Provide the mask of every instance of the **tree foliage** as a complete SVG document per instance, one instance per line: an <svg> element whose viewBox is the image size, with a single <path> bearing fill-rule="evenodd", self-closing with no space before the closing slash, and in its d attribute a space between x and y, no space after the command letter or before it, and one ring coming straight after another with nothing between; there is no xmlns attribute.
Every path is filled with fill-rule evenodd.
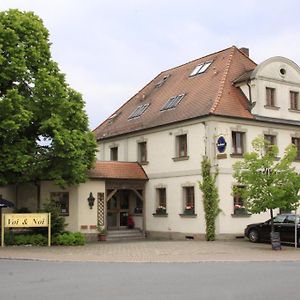
<svg viewBox="0 0 300 300"><path fill-rule="evenodd" d="M93 135L88 128L88 121L84 108L84 102L80 94L74 90L66 83L64 74L61 73L56 62L51 59L49 36L48 30L44 26L42 20L30 12L21 12L17 10L0 12L0 162L0 185L27 182L37 182L41 180L53 180L62 186L84 182L86 178L86 172L92 165L95 157L96 145Z"/></svg>
<svg viewBox="0 0 300 300"><path fill-rule="evenodd" d="M245 201L246 207L251 213L258 213L270 210L271 218L273 217L273 209L279 208L286 210L292 210L299 205L298 191L300 187L300 176L295 170L292 164L296 157L297 151L296 146L292 144L287 147L283 156L279 159L277 158L278 152L278 147L270 144L262 138L255 138L252 143L254 151L250 153L246 153L243 159L234 165L234 177L239 185L234 187L234 193L239 193Z"/></svg>
<svg viewBox="0 0 300 300"><path fill-rule="evenodd" d="M206 226L206 240L211 241L215 240L215 221L217 217L220 212L219 203L219 197L217 188L216 184L216 180L218 173L212 174L211 171L211 164L208 158L205 156L202 161L201 165L202 169L202 182L199 182L199 186L203 194L203 201L205 214Z"/></svg>

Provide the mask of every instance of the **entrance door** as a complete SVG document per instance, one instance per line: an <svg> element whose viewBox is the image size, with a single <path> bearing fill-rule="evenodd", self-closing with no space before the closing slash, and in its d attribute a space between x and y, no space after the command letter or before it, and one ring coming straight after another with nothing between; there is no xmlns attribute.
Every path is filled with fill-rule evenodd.
<svg viewBox="0 0 300 300"><path fill-rule="evenodd" d="M119 191L108 201L107 206L107 219L108 229L111 230L116 230L123 229L127 228L129 209L129 196L127 192L128 191Z"/></svg>

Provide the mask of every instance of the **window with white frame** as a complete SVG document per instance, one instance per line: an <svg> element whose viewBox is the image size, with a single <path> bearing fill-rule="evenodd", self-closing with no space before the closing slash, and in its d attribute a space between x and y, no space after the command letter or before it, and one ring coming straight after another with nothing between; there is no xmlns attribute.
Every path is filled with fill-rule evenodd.
<svg viewBox="0 0 300 300"><path fill-rule="evenodd" d="M177 135L176 138L176 157L179 158L183 158L188 156L187 153L187 134L183 134L181 135Z"/></svg>
<svg viewBox="0 0 300 300"><path fill-rule="evenodd" d="M245 134L244 132L236 131L232 131L232 154L237 155L241 155L244 153L245 149Z"/></svg>
<svg viewBox="0 0 300 300"><path fill-rule="evenodd" d="M195 199L194 190L194 186L186 186L188 187L183 187L183 206L184 206L183 210L183 214L186 214L191 215L195 214Z"/></svg>
<svg viewBox="0 0 300 300"><path fill-rule="evenodd" d="M297 150L297 153L296 160L300 160L300 138L296 137L292 137L292 143L296 146Z"/></svg>
<svg viewBox="0 0 300 300"><path fill-rule="evenodd" d="M246 209L244 201L241 195L241 192L237 190L245 188L244 186L237 186L238 189L234 191L233 200L233 207L234 215L247 215L248 213Z"/></svg>
<svg viewBox="0 0 300 300"><path fill-rule="evenodd" d="M143 141L145 142L139 142L138 145L138 161L141 163L147 163L147 142Z"/></svg>
<svg viewBox="0 0 300 300"><path fill-rule="evenodd" d="M166 214L167 210L167 205L166 192L166 188L157 188L156 191L157 204L156 207L156 214L160 214L161 215Z"/></svg>
<svg viewBox="0 0 300 300"><path fill-rule="evenodd" d="M192 72L189 76L191 77L192 76L196 76L196 75L204 73L209 67L212 63L212 61L207 61L205 62L200 64L196 66Z"/></svg>
<svg viewBox="0 0 300 300"><path fill-rule="evenodd" d="M266 142L265 151L267 152L270 148L272 146L276 145L276 135L266 134L264 135L264 139Z"/></svg>
<svg viewBox="0 0 300 300"><path fill-rule="evenodd" d="M110 150L110 160L113 161L118 161L118 147L111 147Z"/></svg>
<svg viewBox="0 0 300 300"><path fill-rule="evenodd" d="M299 93L294 91L290 91L290 109L293 110L299 110Z"/></svg>
<svg viewBox="0 0 300 300"><path fill-rule="evenodd" d="M266 88L266 106L275 107L276 102L275 101L275 88L267 87Z"/></svg>
<svg viewBox="0 0 300 300"><path fill-rule="evenodd" d="M50 196L51 201L54 201L60 209L60 214L66 216L70 215L69 214L69 192L52 192L51 191Z"/></svg>

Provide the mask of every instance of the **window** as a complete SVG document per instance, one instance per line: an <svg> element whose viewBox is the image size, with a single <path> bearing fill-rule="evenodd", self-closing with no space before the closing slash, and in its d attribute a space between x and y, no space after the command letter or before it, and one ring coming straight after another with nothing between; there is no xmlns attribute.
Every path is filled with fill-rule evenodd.
<svg viewBox="0 0 300 300"><path fill-rule="evenodd" d="M195 210L194 193L194 187L190 186L192 187L184 187L183 189L184 203L184 214L195 214Z"/></svg>
<svg viewBox="0 0 300 300"><path fill-rule="evenodd" d="M50 195L50 199L56 203L60 208L60 211L61 215L68 216L69 214L69 192L51 192Z"/></svg>
<svg viewBox="0 0 300 300"><path fill-rule="evenodd" d="M138 144L138 161L141 163L147 163L147 143L145 142L141 142L139 143Z"/></svg>
<svg viewBox="0 0 300 300"><path fill-rule="evenodd" d="M294 91L290 91L290 109L295 110L299 110L298 95L299 93Z"/></svg>
<svg viewBox="0 0 300 300"><path fill-rule="evenodd" d="M160 80L160 81L155 84L155 88L158 88L162 86L167 80L170 76L170 74L169 74L165 76Z"/></svg>
<svg viewBox="0 0 300 300"><path fill-rule="evenodd" d="M269 142L270 145L275 145L276 143L276 136L274 135L265 134L264 137L265 140Z"/></svg>
<svg viewBox="0 0 300 300"><path fill-rule="evenodd" d="M157 201L156 214L166 214L167 207L166 198L166 188L158 188L156 189L157 197Z"/></svg>
<svg viewBox="0 0 300 300"><path fill-rule="evenodd" d="M193 76L204 73L208 68L211 65L212 61L209 61L205 62L197 66L196 67L192 72L190 75L191 76Z"/></svg>
<svg viewBox="0 0 300 300"><path fill-rule="evenodd" d="M114 147L110 148L110 160L113 161L118 161L118 147Z"/></svg>
<svg viewBox="0 0 300 300"><path fill-rule="evenodd" d="M266 134L264 136L265 141L267 141L266 147L265 151L267 152L270 147L270 146L275 145L276 145L276 135L272 135Z"/></svg>
<svg viewBox="0 0 300 300"><path fill-rule="evenodd" d="M296 159L299 160L300 160L300 138L297 138L293 137L292 139L292 143L296 146L297 150L297 154Z"/></svg>
<svg viewBox="0 0 300 300"><path fill-rule="evenodd" d="M274 88L266 87L266 105L269 106L273 106L274 108L275 104L275 90Z"/></svg>
<svg viewBox="0 0 300 300"><path fill-rule="evenodd" d="M161 111L162 111L174 108L176 107L185 95L186 94L181 94L170 98L161 109Z"/></svg>
<svg viewBox="0 0 300 300"><path fill-rule="evenodd" d="M233 197L233 203L234 215L243 215L248 214L248 213L244 205L244 201L241 196L240 193L236 192ZM245 188L241 186L240 186L239 188Z"/></svg>
<svg viewBox="0 0 300 300"><path fill-rule="evenodd" d="M187 135L185 134L181 135L176 136L176 157L178 158L187 157Z"/></svg>
<svg viewBox="0 0 300 300"><path fill-rule="evenodd" d="M245 133L243 132L233 131L232 134L232 154L238 155L242 155L244 152L244 147Z"/></svg>
<svg viewBox="0 0 300 300"><path fill-rule="evenodd" d="M131 119L136 118L140 116L145 112L149 105L149 103L145 104L139 106L132 112L128 118L129 119Z"/></svg>

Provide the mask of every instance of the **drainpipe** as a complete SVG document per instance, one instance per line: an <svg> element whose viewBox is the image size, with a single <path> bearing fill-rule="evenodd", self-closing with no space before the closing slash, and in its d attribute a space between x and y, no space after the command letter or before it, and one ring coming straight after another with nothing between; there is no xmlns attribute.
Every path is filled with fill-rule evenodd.
<svg viewBox="0 0 300 300"><path fill-rule="evenodd" d="M253 107L252 96L252 92L250 82L252 81L248 80L247 79L247 84L249 92L249 96L250 108L250 113Z"/></svg>

